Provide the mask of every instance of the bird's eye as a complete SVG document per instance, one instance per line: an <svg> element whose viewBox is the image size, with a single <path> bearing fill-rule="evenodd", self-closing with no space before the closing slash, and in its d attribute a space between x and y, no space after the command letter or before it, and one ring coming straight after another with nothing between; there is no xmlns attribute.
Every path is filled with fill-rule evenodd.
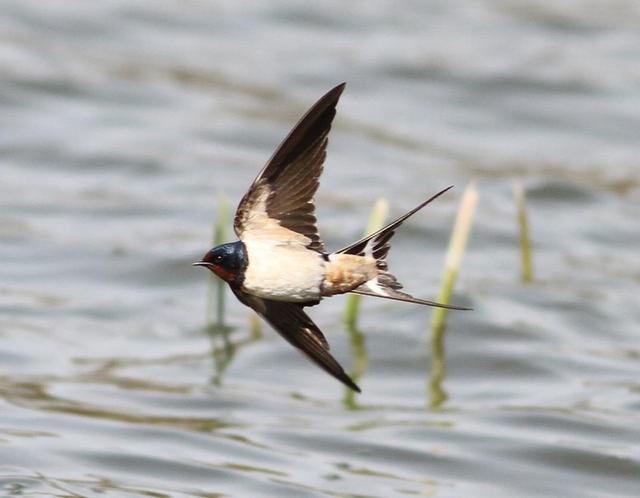
<svg viewBox="0 0 640 498"><path fill-rule="evenodd" d="M222 256L218 255L215 258L215 262L218 263L220 263L222 260Z"/></svg>

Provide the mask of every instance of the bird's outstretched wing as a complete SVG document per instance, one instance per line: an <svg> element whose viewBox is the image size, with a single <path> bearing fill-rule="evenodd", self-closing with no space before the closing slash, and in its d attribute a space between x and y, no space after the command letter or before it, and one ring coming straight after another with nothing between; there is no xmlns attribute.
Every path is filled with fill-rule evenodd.
<svg viewBox="0 0 640 498"><path fill-rule="evenodd" d="M252 308L262 317L287 341L302 352L311 360L328 373L355 391L360 392L359 388L345 372L342 367L329 352L329 344L320 330L303 310L301 304L268 300L247 294L237 289L232 289L237 298L244 304Z"/></svg>
<svg viewBox="0 0 640 498"><path fill-rule="evenodd" d="M234 221L234 230L241 241L253 237L266 237L297 242L306 247L320 252L324 250L316 225L314 198L323 168L329 131L336 112L335 108L346 83L342 83L331 90L316 102L299 121L279 146L258 175L238 206Z"/></svg>

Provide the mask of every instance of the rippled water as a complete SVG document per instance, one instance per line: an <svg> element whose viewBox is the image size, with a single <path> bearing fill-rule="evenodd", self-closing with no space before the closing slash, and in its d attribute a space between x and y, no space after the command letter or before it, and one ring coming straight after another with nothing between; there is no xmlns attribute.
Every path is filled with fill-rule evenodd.
<svg viewBox="0 0 640 498"><path fill-rule="evenodd" d="M637 496L640 489L639 205L640 195L640 10L636 1L440 2L269 2L33 1L4 1L0 18L0 486L2 496L459 496ZM359 237L375 197L388 197L394 216L450 183L457 188L406 224L396 237L390 264L411 292L434 298L460 193L474 179L481 193L474 228L457 287L456 302L472 305L475 311L450 315L444 352L430 346L430 310L394 302L363 300L359 327L366 341L354 350L342 320L343 298L328 299L310 313L330 339L335 355L349 367L368 359L356 404L349 403L340 384L304 360L265 325L256 337L248 310L229 298L227 310L228 336L205 326L207 282L204 272L188 265L208 249L220 191L235 203L291 125L318 96L340 81L349 82L338 112L318 201L320 225L328 247L337 248ZM521 284L511 181L521 179L528 193L536 281Z"/></svg>

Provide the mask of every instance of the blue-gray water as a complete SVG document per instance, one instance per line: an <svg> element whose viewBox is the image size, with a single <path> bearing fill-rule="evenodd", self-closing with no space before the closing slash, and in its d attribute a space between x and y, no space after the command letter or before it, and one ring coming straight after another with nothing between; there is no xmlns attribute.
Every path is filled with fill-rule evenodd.
<svg viewBox="0 0 640 498"><path fill-rule="evenodd" d="M632 497L640 493L640 11L636 0L607 2L569 1L358 2L56 1L3 1L0 12L0 493L4 496L304 497L493 496ZM318 201L320 228L329 248L339 248L360 235L376 197L387 197L396 216L450 183L457 187L402 227L394 240L390 265L410 292L435 298L448 239L462 190L474 179L481 198L454 300L475 309L450 315L442 369L431 375L430 310L397 302L364 299L359 325L366 338L368 365L355 411L343 404L343 386L310 364L264 325L261 340L251 340L249 310L228 298L227 317L236 354L226 361L222 338L209 336L205 328L206 272L190 266L209 246L220 191L235 204L278 142L313 100L340 81L349 82L338 109ZM516 215L511 188L514 178L523 181L528 197L536 281L520 283ZM331 341L334 354L350 369L354 361L341 315L345 300L339 296L309 311Z"/></svg>

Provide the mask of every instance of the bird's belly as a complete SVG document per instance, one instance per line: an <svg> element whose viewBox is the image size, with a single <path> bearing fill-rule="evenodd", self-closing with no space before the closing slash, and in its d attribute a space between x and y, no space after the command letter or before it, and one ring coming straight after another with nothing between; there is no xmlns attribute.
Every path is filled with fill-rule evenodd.
<svg viewBox="0 0 640 498"><path fill-rule="evenodd" d="M376 263L374 258L348 254L330 254L326 266L325 277L322 288L322 294L328 296L345 293L353 290L364 283L375 278L378 274Z"/></svg>
<svg viewBox="0 0 640 498"><path fill-rule="evenodd" d="M267 299L291 302L306 302L320 299L320 288L324 276L325 262L321 254L307 249L296 244L281 244L268 241L252 241L246 243L248 262L242 286L244 290L250 294Z"/></svg>

